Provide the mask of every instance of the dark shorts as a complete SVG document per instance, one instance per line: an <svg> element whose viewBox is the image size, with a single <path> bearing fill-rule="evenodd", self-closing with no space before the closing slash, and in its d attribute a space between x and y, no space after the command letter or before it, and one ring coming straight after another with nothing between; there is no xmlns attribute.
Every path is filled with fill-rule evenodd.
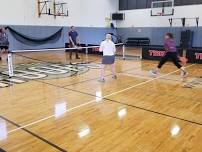
<svg viewBox="0 0 202 152"><path fill-rule="evenodd" d="M103 56L102 60L102 64L114 64L115 60L115 56L114 55L112 56Z"/></svg>

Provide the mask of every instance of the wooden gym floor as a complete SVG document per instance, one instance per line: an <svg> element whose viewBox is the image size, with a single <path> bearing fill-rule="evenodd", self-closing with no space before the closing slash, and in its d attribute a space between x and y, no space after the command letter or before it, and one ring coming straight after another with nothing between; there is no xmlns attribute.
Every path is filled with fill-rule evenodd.
<svg viewBox="0 0 202 152"><path fill-rule="evenodd" d="M125 60L117 59L116 64L118 75L118 80L111 79L110 71L105 72L107 76L105 83L98 82L99 74L99 68L93 68L80 75L74 75L70 77L62 77L56 76L56 78L31 80L25 83L13 85L9 87L0 88L0 148L5 151L10 152L71 152L201 152L202 150L202 79L202 65L188 64L189 78L182 82L176 67L169 62L162 68L161 75L157 78L150 78L147 72L156 65L157 61L149 61L136 59ZM27 56L54 62L59 61L65 63L69 63L68 56L64 53L33 53L19 54ZM85 56L84 54L81 60L87 60L92 61L89 65L99 65L100 60L100 56L93 55ZM37 62L34 60L18 56L14 58L14 64ZM6 64L5 59L1 63L2 69Z"/></svg>

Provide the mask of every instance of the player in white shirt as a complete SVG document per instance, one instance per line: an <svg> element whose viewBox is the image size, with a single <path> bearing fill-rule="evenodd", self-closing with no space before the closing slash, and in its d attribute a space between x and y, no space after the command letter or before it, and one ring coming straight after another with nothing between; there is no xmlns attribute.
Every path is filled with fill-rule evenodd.
<svg viewBox="0 0 202 152"><path fill-rule="evenodd" d="M106 65L110 65L111 70L113 75L114 80L115 79L117 78L116 73L115 66L114 61L115 63L115 55L116 49L115 45L112 41L112 36L109 34L106 35L106 40L101 43L99 50L101 52L103 52L103 56L102 63L101 72L100 81L103 82L105 81L104 74Z"/></svg>

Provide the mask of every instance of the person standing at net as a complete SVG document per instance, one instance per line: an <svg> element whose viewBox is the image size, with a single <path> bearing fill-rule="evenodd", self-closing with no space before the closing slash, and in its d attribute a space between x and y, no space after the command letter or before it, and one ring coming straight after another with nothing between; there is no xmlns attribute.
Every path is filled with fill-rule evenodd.
<svg viewBox="0 0 202 152"><path fill-rule="evenodd" d="M117 79L115 67L115 55L116 49L115 45L112 41L112 37L111 34L107 34L106 36L106 40L103 41L100 46L99 51L102 52L103 52L102 64L101 68L101 72L100 79L99 81L104 82L105 80L104 75L105 71L105 67L108 65L110 66L113 76L112 78L115 79Z"/></svg>
<svg viewBox="0 0 202 152"><path fill-rule="evenodd" d="M2 60L2 57L3 51L7 51L9 47L9 43L8 38L6 31L6 28L0 28L0 60Z"/></svg>
<svg viewBox="0 0 202 152"><path fill-rule="evenodd" d="M175 40L174 42L174 37L172 33L168 33L165 35L165 39L164 46L166 52L164 56L161 59L156 69L150 71L153 76L155 76L159 73L158 72L165 63L170 59L171 59L173 63L174 63L177 68L181 70L181 76L184 77L188 76L188 72L184 69L186 68L182 66L179 62L179 58L177 50Z"/></svg>
<svg viewBox="0 0 202 152"><path fill-rule="evenodd" d="M80 41L78 32L76 31L74 26L71 26L69 34L69 40L70 48L75 48L80 45ZM78 53L78 49L73 49L71 50L70 51L70 59L72 59L72 52L75 51L76 57L76 59L80 59Z"/></svg>

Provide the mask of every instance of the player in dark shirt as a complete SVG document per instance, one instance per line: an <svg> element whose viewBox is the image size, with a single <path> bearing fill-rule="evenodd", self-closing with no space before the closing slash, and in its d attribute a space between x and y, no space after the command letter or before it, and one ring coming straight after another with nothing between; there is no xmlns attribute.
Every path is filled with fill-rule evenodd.
<svg viewBox="0 0 202 152"><path fill-rule="evenodd" d="M0 60L2 60L2 54L4 50L7 51L9 46L8 37L6 33L6 29L4 28L0 28Z"/></svg>
<svg viewBox="0 0 202 152"><path fill-rule="evenodd" d="M78 35L77 31L76 31L74 26L71 26L71 31L69 33L69 40L70 48L75 48L80 45L79 35ZM72 52L75 51L76 55L76 59L80 59L78 55L78 49L73 49L71 50L70 51L70 59L72 59Z"/></svg>

